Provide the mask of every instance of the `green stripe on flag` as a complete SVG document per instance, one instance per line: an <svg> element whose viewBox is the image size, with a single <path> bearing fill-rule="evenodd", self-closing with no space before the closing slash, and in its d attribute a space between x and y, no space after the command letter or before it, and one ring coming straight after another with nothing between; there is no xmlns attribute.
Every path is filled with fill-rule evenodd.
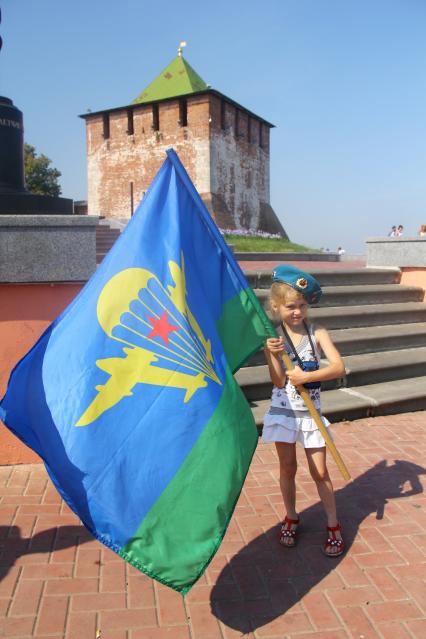
<svg viewBox="0 0 426 639"><path fill-rule="evenodd" d="M238 385L230 373L228 373L223 392L215 412L206 425L195 445L173 479L147 514L133 538L121 549L120 556L148 575L185 594L204 571L217 549L224 535L235 506L257 444L258 434L251 411Z"/></svg>
<svg viewBox="0 0 426 639"><path fill-rule="evenodd" d="M184 594L188 591L203 572L215 553L222 540L236 504L254 452L257 444L258 434L250 407L232 374L253 352L257 351L268 336L276 336L275 331L251 289L247 288L223 305L222 314L217 326L229 367L220 400L213 415L206 425L193 448L173 479L149 511L134 535L119 553L126 560L148 575Z"/></svg>
<svg viewBox="0 0 426 639"><path fill-rule="evenodd" d="M262 308L252 289L250 287L241 291L239 295L232 298L223 306L221 317L217 325L219 333L230 369L234 372L255 352L259 349L268 337L276 337L276 331Z"/></svg>

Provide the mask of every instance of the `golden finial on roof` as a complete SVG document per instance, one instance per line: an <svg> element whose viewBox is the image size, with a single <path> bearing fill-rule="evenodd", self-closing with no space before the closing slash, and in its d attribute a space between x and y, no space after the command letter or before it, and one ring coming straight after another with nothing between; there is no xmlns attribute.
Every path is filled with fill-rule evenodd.
<svg viewBox="0 0 426 639"><path fill-rule="evenodd" d="M187 42L185 41L181 41L178 50L178 56L182 57L182 50L187 44Z"/></svg>

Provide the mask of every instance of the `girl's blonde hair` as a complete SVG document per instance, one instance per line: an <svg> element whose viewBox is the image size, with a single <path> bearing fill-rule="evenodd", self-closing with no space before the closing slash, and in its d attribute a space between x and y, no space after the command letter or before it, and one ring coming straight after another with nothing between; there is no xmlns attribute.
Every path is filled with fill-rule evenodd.
<svg viewBox="0 0 426 639"><path fill-rule="evenodd" d="M270 295L270 304L273 311L273 303L278 304L284 304L290 299L302 299L306 301L303 295L299 292L289 285L283 282L273 282L271 286Z"/></svg>

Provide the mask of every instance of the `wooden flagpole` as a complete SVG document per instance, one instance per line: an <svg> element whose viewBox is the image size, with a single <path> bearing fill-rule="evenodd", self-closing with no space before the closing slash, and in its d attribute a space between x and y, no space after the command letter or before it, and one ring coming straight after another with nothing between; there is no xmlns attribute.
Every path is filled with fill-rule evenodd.
<svg viewBox="0 0 426 639"><path fill-rule="evenodd" d="M342 458L328 432L326 427L322 421L321 417L311 399L308 390L302 385L296 387L303 399L309 411L324 439L329 449L331 454L339 469L344 479L348 482L351 478L349 472ZM294 367L292 362L285 350L282 354L283 361L287 370L292 370Z"/></svg>

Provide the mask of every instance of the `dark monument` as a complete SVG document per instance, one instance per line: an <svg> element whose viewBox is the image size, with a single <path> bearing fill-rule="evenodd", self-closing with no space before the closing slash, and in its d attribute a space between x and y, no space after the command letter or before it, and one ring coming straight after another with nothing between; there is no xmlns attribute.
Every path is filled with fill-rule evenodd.
<svg viewBox="0 0 426 639"><path fill-rule="evenodd" d="M94 216L73 214L73 201L69 199L30 194L25 188L24 167L23 120L21 111L14 106L12 100L6 97L0 97L0 290L6 297L9 293L9 285L16 283L42 283L85 282L96 269L96 230L99 219ZM26 293L26 289L22 287L21 292L24 300Z"/></svg>
<svg viewBox="0 0 426 639"><path fill-rule="evenodd" d="M71 199L36 195L30 193L25 189L24 162L23 114L13 103L12 100L0 95L0 214L73 214L73 203ZM2 47L2 40L0 36L0 51ZM1 8L0 10L0 24L1 22Z"/></svg>

